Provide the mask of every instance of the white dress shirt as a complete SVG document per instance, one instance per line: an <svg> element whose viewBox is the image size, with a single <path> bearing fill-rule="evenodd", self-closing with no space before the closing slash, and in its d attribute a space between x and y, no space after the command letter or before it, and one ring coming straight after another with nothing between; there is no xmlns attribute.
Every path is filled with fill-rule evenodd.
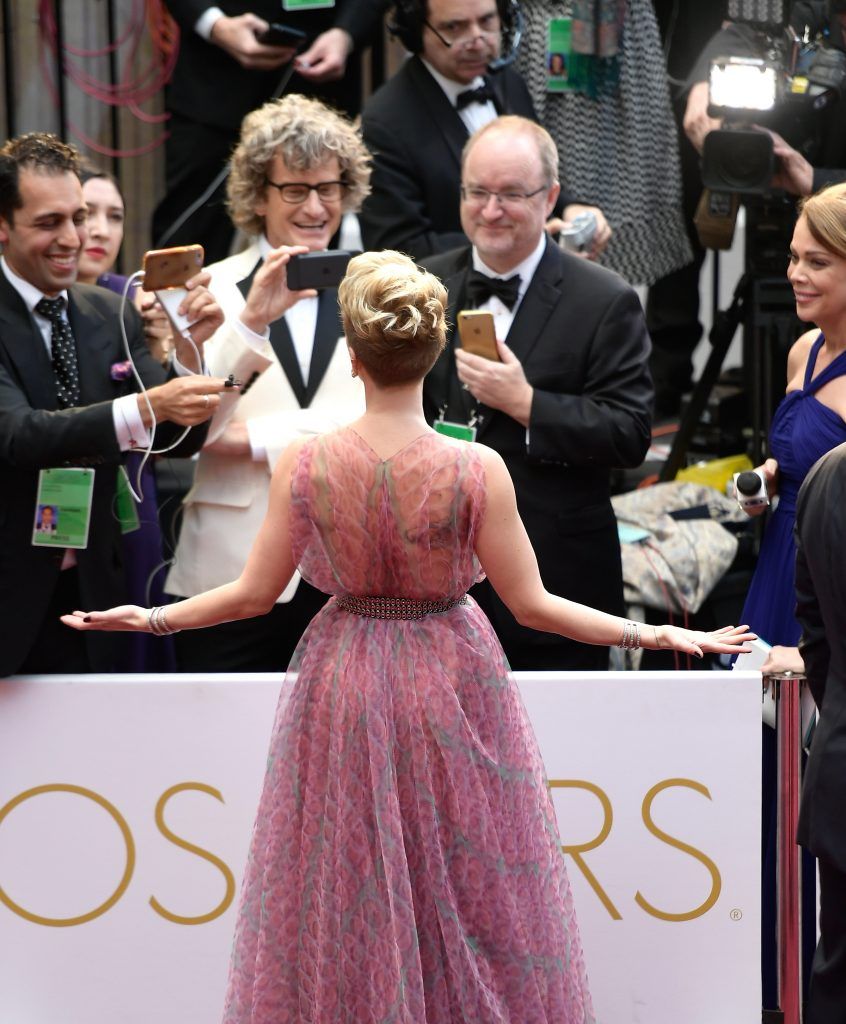
<svg viewBox="0 0 846 1024"><path fill-rule="evenodd" d="M498 114L494 103L489 100L483 103L473 102L456 111L471 134L497 118ZM483 76L478 76L469 84L457 82L447 78L435 69L431 64L421 57L421 61L445 94L452 106L457 107L457 98L460 93L483 86L485 82Z"/></svg>

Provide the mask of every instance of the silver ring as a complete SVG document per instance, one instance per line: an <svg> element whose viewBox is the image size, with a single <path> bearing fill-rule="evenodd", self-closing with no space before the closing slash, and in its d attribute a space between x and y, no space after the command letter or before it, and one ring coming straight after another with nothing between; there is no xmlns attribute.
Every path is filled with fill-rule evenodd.
<svg viewBox="0 0 846 1024"><path fill-rule="evenodd" d="M462 383L461 386L463 390L468 391L469 391L469 385L466 383Z"/></svg>
<svg viewBox="0 0 846 1024"><path fill-rule="evenodd" d="M210 397L207 393L202 396L207 407L210 403Z"/></svg>

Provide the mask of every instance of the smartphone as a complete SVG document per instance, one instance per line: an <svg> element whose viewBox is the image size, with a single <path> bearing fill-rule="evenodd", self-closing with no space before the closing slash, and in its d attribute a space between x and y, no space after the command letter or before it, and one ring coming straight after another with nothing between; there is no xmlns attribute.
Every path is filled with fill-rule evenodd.
<svg viewBox="0 0 846 1024"><path fill-rule="evenodd" d="M300 49L306 44L307 38L306 32L280 23L271 23L267 29L256 33L256 40L263 45Z"/></svg>
<svg viewBox="0 0 846 1024"><path fill-rule="evenodd" d="M493 313L476 310L465 310L459 312L457 317L459 338L463 349L473 354L495 361L501 361L497 347Z"/></svg>
<svg viewBox="0 0 846 1024"><path fill-rule="evenodd" d="M142 286L145 291L156 291L184 286L186 282L203 268L204 252L202 245L192 245L148 251L144 256L143 266L144 278Z"/></svg>
<svg viewBox="0 0 846 1024"><path fill-rule="evenodd" d="M290 290L317 289L337 287L345 275L348 263L353 256L359 255L358 252L342 250L312 252L292 256L287 266L287 285Z"/></svg>

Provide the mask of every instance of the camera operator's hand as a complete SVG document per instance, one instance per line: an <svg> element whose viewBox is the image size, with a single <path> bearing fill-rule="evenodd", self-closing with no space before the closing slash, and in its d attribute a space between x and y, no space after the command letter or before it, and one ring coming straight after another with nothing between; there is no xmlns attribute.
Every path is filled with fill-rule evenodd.
<svg viewBox="0 0 846 1024"><path fill-rule="evenodd" d="M800 196L809 196L813 190L813 167L799 152L792 147L777 133L769 129L764 128L760 130L767 131L773 141L773 152L778 162L779 166L772 180L772 187L780 188L792 194Z"/></svg>
<svg viewBox="0 0 846 1024"><path fill-rule="evenodd" d="M712 131L721 128L722 124L721 120L714 119L708 114L709 92L709 85L707 81L697 83L690 89L683 122L683 127L690 141L697 151L701 153L703 149L705 137Z"/></svg>

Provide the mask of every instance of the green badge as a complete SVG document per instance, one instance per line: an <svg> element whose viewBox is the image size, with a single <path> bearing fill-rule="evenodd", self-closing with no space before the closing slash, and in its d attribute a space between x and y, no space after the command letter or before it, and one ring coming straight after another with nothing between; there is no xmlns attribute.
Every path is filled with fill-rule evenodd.
<svg viewBox="0 0 846 1024"><path fill-rule="evenodd" d="M134 532L140 528L140 521L136 504L131 492L127 472L124 466L120 466L117 479L117 487L115 499L115 510L123 534Z"/></svg>
<svg viewBox="0 0 846 1024"><path fill-rule="evenodd" d="M64 548L86 548L87 544L95 474L93 469L84 468L41 469L39 476L32 540L33 545Z"/></svg>
<svg viewBox="0 0 846 1024"><path fill-rule="evenodd" d="M476 428L466 424L458 423L442 420L436 420L433 425L434 430L440 434L457 439L470 442L474 441L477 433Z"/></svg>
<svg viewBox="0 0 846 1024"><path fill-rule="evenodd" d="M548 92L560 92L572 90L574 87L570 79L571 45L571 18L553 18L548 22L547 39L546 69L547 81L546 87Z"/></svg>
<svg viewBox="0 0 846 1024"><path fill-rule="evenodd" d="M283 0L282 6L285 11L296 11L323 8L333 8L335 4L334 0Z"/></svg>

